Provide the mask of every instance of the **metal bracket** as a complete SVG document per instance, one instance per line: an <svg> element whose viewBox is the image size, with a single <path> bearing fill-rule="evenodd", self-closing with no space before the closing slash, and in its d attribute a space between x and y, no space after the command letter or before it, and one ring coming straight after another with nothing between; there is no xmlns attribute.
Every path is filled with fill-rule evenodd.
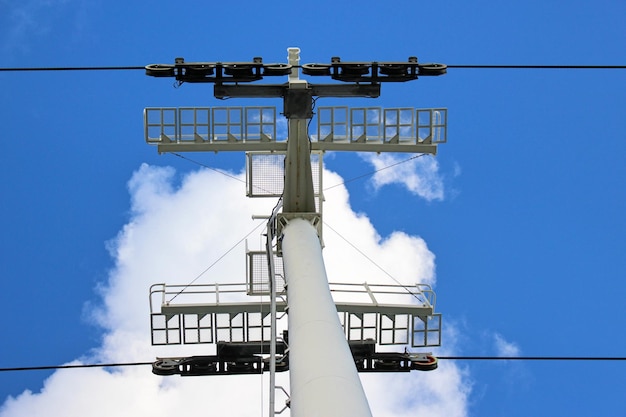
<svg viewBox="0 0 626 417"><path fill-rule="evenodd" d="M304 219L310 222L316 229L321 242L323 247L322 234L322 224L321 217L319 213L279 213L276 217L276 225L277 247L277 252L278 256L282 256L282 231L289 221L296 218Z"/></svg>

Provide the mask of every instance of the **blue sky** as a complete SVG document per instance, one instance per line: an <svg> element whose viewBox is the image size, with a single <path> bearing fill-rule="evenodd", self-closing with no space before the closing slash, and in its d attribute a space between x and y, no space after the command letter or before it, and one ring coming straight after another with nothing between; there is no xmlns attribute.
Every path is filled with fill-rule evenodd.
<svg viewBox="0 0 626 417"><path fill-rule="evenodd" d="M425 198L398 182L377 187L373 177L352 181L336 190L338 213L363 213L381 239L372 243L372 252L391 256L384 244L402 231L414 243L423 241L434 256L435 269L424 272L426 279L436 280L437 304L448 328L442 352L464 355L492 355L510 352L532 356L625 356L626 244L626 117L625 70L487 70L451 69L444 77L425 77L407 84L384 85L379 100L320 100L319 105L449 108L448 144L440 146L436 160L422 158L410 168L441 189L441 198ZM172 156L160 155L143 141L142 111L145 107L220 106L208 85L185 85L175 90L171 81L146 77L141 70L113 72L2 72L2 114L0 274L4 312L0 367L60 364L76 360L150 361L155 352L137 336L136 345L123 344L124 334L148 326L147 285L158 281L154 264L166 255L174 280L184 280L210 263L213 253L142 253L141 247L168 238L160 247L175 246L178 238L171 229L185 216L166 217L151 230L145 225L164 208L163 195L195 207L208 217L227 216L215 191L246 201L241 183L199 172L200 166ZM626 61L626 5L623 1L471 2L394 2L392 6L367 0L359 3L321 1L311 4L242 2L213 4L195 1L174 3L24 0L18 3L0 0L0 67L145 65L171 62L180 55L189 61L246 61L261 55L265 62L286 62L286 47L301 47L302 62L328 62L333 55L346 60L402 60L417 54L421 62L456 64L557 64L623 65ZM433 414L480 416L520 415L626 416L623 394L626 373L622 362L448 362L437 377L414 374L394 386L427 402L432 391ZM66 377L80 385L81 378L104 381L97 392L87 391L82 399L95 404L122 385L154 378L146 367L111 377L89 371L0 373L0 403L15 397L0 410L3 416L28 415L28 410L65 409L72 393L58 393ZM326 168L346 181L372 171L375 166L358 155L338 154L326 157ZM203 164L239 174L245 165L242 154L187 154ZM249 226L233 226L222 235L204 235L227 246L241 238ZM181 382L167 382L182 392L154 405L164 410L185 398ZM281 105L279 100L231 100L227 105ZM159 397L161 384L143 395ZM376 410L384 410L381 398L373 394ZM410 397L404 395L405 412L411 410ZM380 382L367 382L374 393ZM214 384L206 379L188 384Z"/></svg>

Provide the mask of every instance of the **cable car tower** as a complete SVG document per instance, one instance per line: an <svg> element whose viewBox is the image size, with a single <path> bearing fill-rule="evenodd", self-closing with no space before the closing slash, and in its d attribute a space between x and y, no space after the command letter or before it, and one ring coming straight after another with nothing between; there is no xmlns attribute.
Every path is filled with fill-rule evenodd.
<svg viewBox="0 0 626 417"><path fill-rule="evenodd" d="M435 312L435 294L428 285L329 284L322 254L322 156L324 151L399 152L436 154L438 144L446 142L447 110L443 109L317 107L317 126L310 132L314 100L319 97L379 97L382 82L407 82L422 76L436 76L447 72L444 64L420 64L414 56L403 62L344 62L335 56L328 64L300 64L299 48L288 48L288 63L264 64L260 57L250 62L187 62L178 57L173 64L155 64L146 66L147 76L175 78L179 83L213 83L215 98L283 98L283 113L288 122L287 140L276 138L276 110L270 107L148 108L144 111L145 141L157 146L158 152L246 151L248 195L254 197L258 190L256 174L264 158L284 158L278 189L268 193L281 199L268 217L265 251L247 251L247 282L242 284L153 285L150 290L152 344L216 343L215 355L156 359L152 371L159 375L210 375L270 373L269 417L289 409L292 417L322 416L327 417L372 416L357 372L403 372L435 369L438 361L429 353L377 352L376 345L440 346L441 340L441 315ZM289 370L289 393L275 383L275 373ZM259 313L259 303L244 300L246 295L269 295L269 301ZM285 407L276 411L275 394L278 388L289 396ZM340 82L316 85L299 76L326 77ZM264 78L288 77L286 84L253 83ZM287 317L287 330L277 334L279 315Z"/></svg>

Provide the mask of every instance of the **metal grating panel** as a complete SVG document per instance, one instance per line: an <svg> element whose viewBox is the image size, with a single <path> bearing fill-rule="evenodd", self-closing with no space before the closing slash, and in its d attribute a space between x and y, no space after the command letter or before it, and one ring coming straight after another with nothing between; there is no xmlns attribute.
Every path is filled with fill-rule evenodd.
<svg viewBox="0 0 626 417"><path fill-rule="evenodd" d="M284 187L284 165L285 155L282 153L257 153L249 152L247 155L247 196L252 197L278 197L282 195Z"/></svg>
<svg viewBox="0 0 626 417"><path fill-rule="evenodd" d="M250 251L247 253L248 259L248 295L270 295L269 276L267 256L265 251ZM276 290L277 294L285 294L285 283L283 265L283 258L274 253L274 261L276 276Z"/></svg>
<svg viewBox="0 0 626 417"><path fill-rule="evenodd" d="M285 152L248 152L246 162L246 185L248 197L281 197L284 187L284 168ZM322 212L322 198L320 190L322 186L323 156L321 152L317 151L311 151L311 163L316 209L317 214Z"/></svg>

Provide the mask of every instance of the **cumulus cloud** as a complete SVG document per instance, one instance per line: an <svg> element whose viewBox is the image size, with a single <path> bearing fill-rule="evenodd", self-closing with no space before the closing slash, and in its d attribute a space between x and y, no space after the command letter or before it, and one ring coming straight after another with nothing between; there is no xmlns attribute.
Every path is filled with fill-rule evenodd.
<svg viewBox="0 0 626 417"><path fill-rule="evenodd" d="M349 197L346 187L334 187L325 192L325 198L323 218L328 227L324 231L323 239L327 248L325 252L328 275L338 281L348 280L350 282L381 282L390 279L376 265L405 285L420 283L435 284L435 255L429 250L425 241L421 238L397 231L386 237L380 236L367 216L353 211L349 205ZM323 183L338 184L344 181L336 174L326 171ZM339 254L349 254L355 256L358 262L344 262L342 256L335 256Z"/></svg>
<svg viewBox="0 0 626 417"><path fill-rule="evenodd" d="M147 361L159 356L183 356L207 353L207 345L150 346L148 288L155 283L179 284L245 281L244 245L237 242L260 226L251 236L249 245L261 247L264 221L251 219L253 214L269 214L276 199L250 199L245 197L245 185L209 169L193 172L178 180L173 169L143 165L130 179L131 218L109 245L114 262L108 280L100 289L103 304L92 312L95 321L103 330L102 346L74 363ZM41 415L71 417L75 416L148 415L156 417L175 414L198 415L267 416L268 375L201 377L156 377L147 366L106 369L59 370L46 380L40 393L27 391L16 397L8 398L0 408L0 417L15 417ZM389 278L345 242L358 242L358 249L402 284L435 283L435 257L421 238L397 232L387 236L380 236L368 217L350 210L346 188L336 187L325 197L324 218L338 233L325 230L325 260L330 280L348 282L389 282ZM397 416L466 416L470 388L467 371L447 361L436 372L403 375L377 374L363 376L364 386L376 417ZM288 374L279 374L278 383L288 388ZM335 183L342 182L334 173L324 172ZM284 399L279 394L277 408Z"/></svg>
<svg viewBox="0 0 626 417"><path fill-rule="evenodd" d="M472 385L468 383L469 376L467 370L448 361L439 363L439 368L433 372L401 374L372 374L362 377L373 415L377 417L404 417L427 416L455 416L459 417L468 415L468 400Z"/></svg>
<svg viewBox="0 0 626 417"><path fill-rule="evenodd" d="M367 153L361 153L361 157L372 165L377 171L371 179L376 190L388 184L398 184L404 187L410 192L423 198L428 201L439 200L443 200L445 195L443 178L439 170L439 165L437 160L427 155L420 156L407 161L408 156L388 153L379 154Z"/></svg>

